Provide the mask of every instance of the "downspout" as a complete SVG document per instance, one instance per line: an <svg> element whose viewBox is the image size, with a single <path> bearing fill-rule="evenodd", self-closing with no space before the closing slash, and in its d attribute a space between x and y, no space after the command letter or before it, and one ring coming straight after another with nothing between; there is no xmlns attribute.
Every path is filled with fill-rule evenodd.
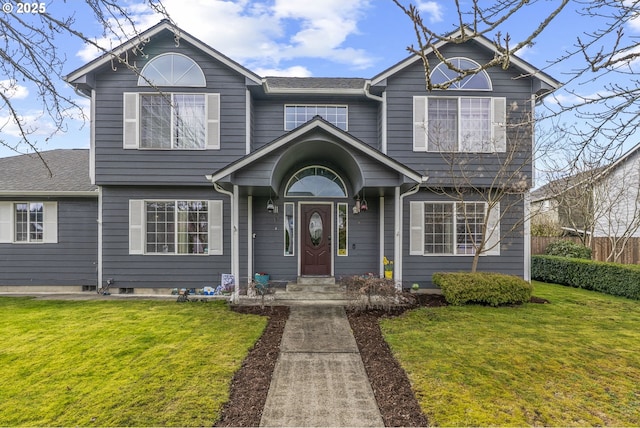
<svg viewBox="0 0 640 428"><path fill-rule="evenodd" d="M394 256L395 260L394 265L394 276L397 288L401 291L403 278L402 272L403 260L402 254L403 238L403 208L404 198L412 195L418 192L421 185L427 181L428 177L423 177L422 182L417 184L405 192L400 194L400 188L398 185L395 189L395 227L396 225Z"/></svg>
<svg viewBox="0 0 640 428"><path fill-rule="evenodd" d="M386 90L383 94L383 96L377 96L370 93L371 81L367 80L365 83L363 90L365 97L380 102L382 106L381 120L380 139L380 151L385 154L387 154L387 109Z"/></svg>
<svg viewBox="0 0 640 428"><path fill-rule="evenodd" d="M238 261L236 255L238 246L236 241L237 239L237 217L236 196L237 192L228 191L221 187L217 182L213 182L214 189L219 193L229 196L231 208L230 210L231 216L231 272L234 276L234 292L232 296L232 300L235 304L238 302L240 293L239 284L240 279L239 278ZM237 190L237 186L234 185L234 190Z"/></svg>

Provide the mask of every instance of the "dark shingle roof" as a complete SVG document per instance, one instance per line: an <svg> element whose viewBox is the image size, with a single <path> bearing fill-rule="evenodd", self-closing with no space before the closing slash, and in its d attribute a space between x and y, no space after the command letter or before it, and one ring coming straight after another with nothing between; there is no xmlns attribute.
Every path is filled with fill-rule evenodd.
<svg viewBox="0 0 640 428"><path fill-rule="evenodd" d="M60 149L56 150L39 152L51 171L51 175L42 160L35 153L4 158L0 158L0 194L7 193L27 192L31 193L70 192L87 192L96 191L97 187L91 184L89 173L89 150L83 149Z"/></svg>
<svg viewBox="0 0 640 428"><path fill-rule="evenodd" d="M274 89L353 89L363 90L365 83L365 79L361 78L319 78L281 77L268 77L264 79L269 88Z"/></svg>

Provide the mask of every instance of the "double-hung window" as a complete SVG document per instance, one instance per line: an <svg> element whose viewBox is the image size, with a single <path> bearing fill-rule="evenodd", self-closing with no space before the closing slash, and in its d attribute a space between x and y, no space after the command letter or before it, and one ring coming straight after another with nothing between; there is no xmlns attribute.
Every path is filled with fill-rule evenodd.
<svg viewBox="0 0 640 428"><path fill-rule="evenodd" d="M487 213L487 204L483 202L434 202L412 201L410 205L410 255L473 255L482 245L484 254L499 254L500 228L499 222L500 214L500 208L498 203Z"/></svg>
<svg viewBox="0 0 640 428"><path fill-rule="evenodd" d="M130 254L222 254L222 201L190 200L129 200L130 220L129 226L130 232Z"/></svg>
<svg viewBox="0 0 640 428"><path fill-rule="evenodd" d="M57 202L27 201L19 202L0 202L0 243L55 243L58 241L57 212Z"/></svg>
<svg viewBox="0 0 640 428"><path fill-rule="evenodd" d="M505 131L506 115L506 98L478 97L455 97L415 96L413 100L414 132L413 147L415 151L456 152L504 152L506 148L506 135Z"/></svg>
<svg viewBox="0 0 640 428"><path fill-rule="evenodd" d="M220 108L220 94L188 93L124 93L124 114L123 145L124 149L188 150L220 149L220 132L219 126Z"/></svg>

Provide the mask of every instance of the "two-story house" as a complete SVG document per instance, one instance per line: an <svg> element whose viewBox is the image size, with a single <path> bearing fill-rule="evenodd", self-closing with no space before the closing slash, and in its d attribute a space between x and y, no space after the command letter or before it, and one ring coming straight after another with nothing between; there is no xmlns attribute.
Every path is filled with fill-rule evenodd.
<svg viewBox="0 0 640 428"><path fill-rule="evenodd" d="M479 269L509 273L528 278L529 249L525 223L514 228L527 210L526 198L508 215L500 215L499 205L486 223L487 204L469 199L458 203L439 191L453 185L452 170L442 154L459 154L461 168L474 171L467 186L479 193L487 189L500 166L501 154L513 153L529 184L520 193L527 194L531 181L532 123L521 123L523 115L531 118L536 101L559 85L557 81L515 57L507 69L497 68L463 79L444 91L426 92L422 60L414 55L371 78L310 78L260 77L191 35L163 21L129 42L69 74L66 81L91 100L92 112L90 162L90 177L98 189L97 236L97 286L104 286L109 278L122 290L145 292L216 285L223 273L233 274L238 292L245 288L256 272L268 273L273 281L296 281L305 276L334 278L365 273L383 274L383 257L392 260L397 285L431 287L432 272L469 270L473 253L467 243L477 239L485 222L491 229L493 245L481 258ZM481 38L462 44L441 45L440 52L466 69L495 56L491 42ZM448 79L452 73L432 55L433 79ZM118 62L117 57L127 60L138 69L138 73Z"/></svg>

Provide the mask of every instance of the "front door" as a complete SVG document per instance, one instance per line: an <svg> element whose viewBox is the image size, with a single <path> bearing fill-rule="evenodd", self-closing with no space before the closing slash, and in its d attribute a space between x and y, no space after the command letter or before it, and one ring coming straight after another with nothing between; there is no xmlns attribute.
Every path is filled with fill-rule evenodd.
<svg viewBox="0 0 640 428"><path fill-rule="evenodd" d="M331 205L327 204L301 204L301 225L300 229L301 239L301 275L331 275L332 250L331 249L331 235L332 231L331 222Z"/></svg>

